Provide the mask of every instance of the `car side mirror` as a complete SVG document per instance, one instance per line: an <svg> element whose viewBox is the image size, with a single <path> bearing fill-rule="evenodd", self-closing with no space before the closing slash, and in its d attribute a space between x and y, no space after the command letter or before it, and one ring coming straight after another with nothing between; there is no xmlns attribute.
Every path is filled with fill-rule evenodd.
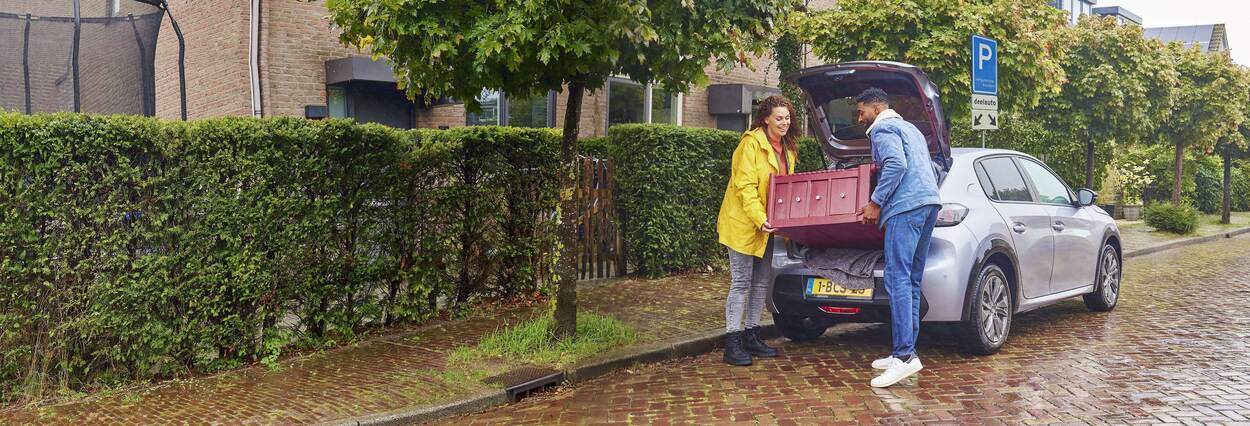
<svg viewBox="0 0 1250 426"><path fill-rule="evenodd" d="M1077 191L1078 204L1083 207L1093 205L1097 199L1097 195L1093 190L1083 188Z"/></svg>

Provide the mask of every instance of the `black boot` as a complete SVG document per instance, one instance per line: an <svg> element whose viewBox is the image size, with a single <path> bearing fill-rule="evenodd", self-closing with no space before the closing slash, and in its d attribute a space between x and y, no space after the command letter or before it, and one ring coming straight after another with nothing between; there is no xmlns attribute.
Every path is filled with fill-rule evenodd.
<svg viewBox="0 0 1250 426"><path fill-rule="evenodd" d="M778 354L777 350L766 345L759 337L759 328L755 327L746 329L743 334L743 349L752 356L761 357L776 357Z"/></svg>
<svg viewBox="0 0 1250 426"><path fill-rule="evenodd" d="M724 362L731 365L740 366L748 366L752 364L752 360L751 355L746 352L743 348L743 332L734 332L725 334L725 341Z"/></svg>

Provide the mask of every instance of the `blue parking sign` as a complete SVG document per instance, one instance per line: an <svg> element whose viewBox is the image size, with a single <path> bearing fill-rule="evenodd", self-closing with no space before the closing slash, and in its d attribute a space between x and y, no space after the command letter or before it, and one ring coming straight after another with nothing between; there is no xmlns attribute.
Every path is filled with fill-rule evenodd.
<svg viewBox="0 0 1250 426"><path fill-rule="evenodd" d="M997 74L997 41L988 38L974 35L971 38L971 70L972 92L976 94L998 95Z"/></svg>

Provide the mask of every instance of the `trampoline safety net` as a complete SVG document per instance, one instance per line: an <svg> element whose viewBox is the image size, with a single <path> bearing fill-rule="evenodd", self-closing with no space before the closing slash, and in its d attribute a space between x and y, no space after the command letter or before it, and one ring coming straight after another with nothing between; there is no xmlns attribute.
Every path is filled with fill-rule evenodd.
<svg viewBox="0 0 1250 426"><path fill-rule="evenodd" d="M62 111L74 111L107 114L155 115L155 52L164 10L153 0L2 0L0 7L0 110L32 113Z"/></svg>

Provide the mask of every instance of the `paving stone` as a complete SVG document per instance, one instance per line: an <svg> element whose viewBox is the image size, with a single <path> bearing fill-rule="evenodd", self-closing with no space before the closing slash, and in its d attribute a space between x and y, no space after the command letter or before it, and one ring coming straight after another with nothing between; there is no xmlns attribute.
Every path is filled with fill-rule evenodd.
<svg viewBox="0 0 1250 426"><path fill-rule="evenodd" d="M1126 266L1121 304L1111 313L1091 313L1076 299L1016 317L1009 341L1000 353L982 358L963 354L949 335L923 330L919 349L926 368L908 384L883 390L869 388L871 358L889 351L890 334L885 326L866 326L829 334L815 341L800 343L774 340L783 353L779 358L759 360L749 368L723 365L718 353L660 363L591 380L566 390L479 413L444 420L441 424L530 424L588 424L626 413L628 422L723 423L742 420L762 424L1099 424L1164 423L1184 424L1243 423L1250 417L1250 300L1250 235L1131 259Z"/></svg>

